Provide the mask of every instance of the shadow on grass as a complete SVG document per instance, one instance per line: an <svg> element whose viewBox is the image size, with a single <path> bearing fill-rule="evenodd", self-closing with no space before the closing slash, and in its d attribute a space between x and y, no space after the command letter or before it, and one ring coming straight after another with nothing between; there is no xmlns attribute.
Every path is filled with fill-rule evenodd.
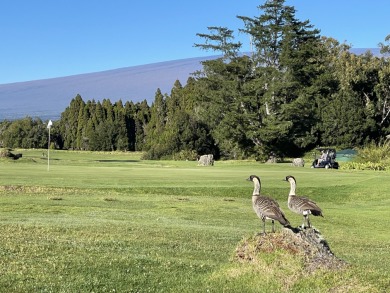
<svg viewBox="0 0 390 293"><path fill-rule="evenodd" d="M50 158L50 161L58 161L62 159L54 158ZM39 159L47 161L49 159L46 157L42 157Z"/></svg>
<svg viewBox="0 0 390 293"><path fill-rule="evenodd" d="M96 162L109 163L125 162L129 163L133 162L134 163L139 162L139 160L96 160Z"/></svg>

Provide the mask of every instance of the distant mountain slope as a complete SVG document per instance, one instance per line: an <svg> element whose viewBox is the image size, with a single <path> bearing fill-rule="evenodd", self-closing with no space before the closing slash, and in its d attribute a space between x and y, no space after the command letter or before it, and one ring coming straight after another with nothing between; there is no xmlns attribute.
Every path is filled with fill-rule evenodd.
<svg viewBox="0 0 390 293"><path fill-rule="evenodd" d="M175 81L179 80L184 86L192 73L202 68L200 61L216 58L211 56L207 57L191 58L123 68L99 72L48 79L14 83L4 84L0 84L0 121L6 119L16 119L28 116L35 117L40 117L43 119L57 119L69 104L72 99L79 93L84 100L101 100L108 97L113 103L119 100L136 102L146 100L150 104L154 101L155 93L158 88L164 93L170 93Z"/></svg>
<svg viewBox="0 0 390 293"><path fill-rule="evenodd" d="M164 93L170 93L175 81L180 80L184 87L190 74L202 68L200 61L213 59L217 56L210 56L170 61L138 66L128 67L100 72L84 74L48 79L5 84L0 84L0 121L6 119L16 119L28 116L56 120L76 95L80 94L85 101L93 99L97 101L108 97L113 103L120 99L124 102L129 101L137 102L147 100L150 106L153 101L158 87ZM357 54L361 54L368 50L372 51L375 55L379 55L379 49L366 49L358 48L351 50Z"/></svg>

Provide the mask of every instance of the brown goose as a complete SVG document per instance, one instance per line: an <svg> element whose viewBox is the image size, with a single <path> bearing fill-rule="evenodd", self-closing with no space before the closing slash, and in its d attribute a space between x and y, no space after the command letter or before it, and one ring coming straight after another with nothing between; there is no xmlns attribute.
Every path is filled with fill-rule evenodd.
<svg viewBox="0 0 390 293"><path fill-rule="evenodd" d="M254 182L254 188L252 198L252 206L258 217L262 220L263 224L263 234L265 234L265 220L271 220L272 224L272 232L275 232L274 223L275 220L279 222L282 226L290 226L289 222L286 218L283 212L280 208L278 203L273 199L266 196L260 195L261 186L261 182L259 176L252 175L246 180Z"/></svg>
<svg viewBox="0 0 390 293"><path fill-rule="evenodd" d="M319 216L323 217L321 208L313 201L308 198L296 195L296 179L292 176L288 175L284 180L290 182L290 190L288 198L288 206L290 210L296 213L303 215L304 219L302 226L302 228L305 228L305 222L310 229L311 225L309 218L310 213L314 216Z"/></svg>

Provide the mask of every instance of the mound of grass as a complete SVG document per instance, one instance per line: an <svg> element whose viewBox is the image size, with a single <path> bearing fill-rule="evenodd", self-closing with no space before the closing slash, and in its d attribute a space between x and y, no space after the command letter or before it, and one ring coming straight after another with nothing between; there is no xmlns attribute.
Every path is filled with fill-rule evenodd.
<svg viewBox="0 0 390 293"><path fill-rule="evenodd" d="M9 157L11 152L10 151L9 149L0 148L0 158Z"/></svg>
<svg viewBox="0 0 390 293"><path fill-rule="evenodd" d="M236 255L234 259L241 262L245 261L250 262L256 262L260 255L261 254L273 254L281 252L283 254L288 254L297 258L305 270L312 272L318 269L334 270L343 268L347 263L336 257L332 252L327 242L319 231L313 228L309 228L304 230L299 229L296 233L289 229L283 229L282 232L263 235L258 235L241 241L236 250Z"/></svg>
<svg viewBox="0 0 390 293"><path fill-rule="evenodd" d="M17 160L22 157L22 154L18 153L16 154L12 153L10 149L0 149L0 158L7 158L15 160Z"/></svg>
<svg viewBox="0 0 390 293"><path fill-rule="evenodd" d="M264 235L246 237L240 241L235 250L230 264L225 266L219 271L214 273L210 280L214 287L219 286L222 291L241 292L339 292L381 292L380 286L376 286L362 278L363 273L356 267L352 266L334 255L322 235L315 229L308 229L295 233L285 228L280 232Z"/></svg>

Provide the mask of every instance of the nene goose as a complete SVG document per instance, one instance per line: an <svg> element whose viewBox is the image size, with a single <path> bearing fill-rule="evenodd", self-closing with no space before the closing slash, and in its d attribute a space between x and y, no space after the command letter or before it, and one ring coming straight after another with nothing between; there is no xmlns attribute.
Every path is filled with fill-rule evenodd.
<svg viewBox="0 0 390 293"><path fill-rule="evenodd" d="M263 234L265 234L265 220L271 220L272 224L272 232L275 232L274 223L275 220L279 222L282 226L290 226L289 222L286 218L283 212L280 208L278 203L274 199L264 196L260 195L261 186L261 182L259 176L252 175L246 180L254 182L254 188L252 198L252 206L258 217L262 220L263 224Z"/></svg>
<svg viewBox="0 0 390 293"><path fill-rule="evenodd" d="M323 217L322 211L318 205L313 201L308 198L296 195L296 179L292 176L288 176L283 180L290 183L290 190L288 198L288 206L290 210L296 213L303 215L304 219L302 226L303 230L305 227L305 222L310 229L311 225L309 218L310 213L314 216L319 216Z"/></svg>

